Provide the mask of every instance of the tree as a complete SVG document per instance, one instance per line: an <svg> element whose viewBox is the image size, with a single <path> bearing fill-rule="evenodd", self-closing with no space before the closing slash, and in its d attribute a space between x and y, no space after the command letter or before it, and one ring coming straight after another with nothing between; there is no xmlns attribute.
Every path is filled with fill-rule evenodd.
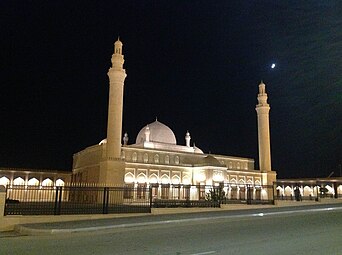
<svg viewBox="0 0 342 255"><path fill-rule="evenodd" d="M223 189L223 185L219 185L219 186L212 188L209 191L206 195L206 200L214 202L220 202L226 199L225 192Z"/></svg>

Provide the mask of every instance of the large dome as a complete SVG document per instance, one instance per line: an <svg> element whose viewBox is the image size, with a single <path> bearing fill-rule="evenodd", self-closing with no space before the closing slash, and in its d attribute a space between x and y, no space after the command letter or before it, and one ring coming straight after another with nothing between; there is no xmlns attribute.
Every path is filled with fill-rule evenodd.
<svg viewBox="0 0 342 255"><path fill-rule="evenodd" d="M172 144L176 145L176 138L173 132L169 127L162 123L156 120L155 122L149 124L142 128L138 134L136 140L136 144L140 144L144 142L146 140L145 137L145 131L147 126L149 127L150 134L149 139L150 142L154 142Z"/></svg>

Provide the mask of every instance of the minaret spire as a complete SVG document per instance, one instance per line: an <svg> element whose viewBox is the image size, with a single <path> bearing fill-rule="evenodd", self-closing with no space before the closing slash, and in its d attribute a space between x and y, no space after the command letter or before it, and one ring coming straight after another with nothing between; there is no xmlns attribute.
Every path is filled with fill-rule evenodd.
<svg viewBox="0 0 342 255"><path fill-rule="evenodd" d="M270 107L267 101L268 97L266 91L266 85L261 81L259 85L259 92L257 97L258 103L256 106L258 125L258 137L259 159L259 164L260 170L264 172L267 171L272 171L271 164L270 142L269 119L269 113Z"/></svg>

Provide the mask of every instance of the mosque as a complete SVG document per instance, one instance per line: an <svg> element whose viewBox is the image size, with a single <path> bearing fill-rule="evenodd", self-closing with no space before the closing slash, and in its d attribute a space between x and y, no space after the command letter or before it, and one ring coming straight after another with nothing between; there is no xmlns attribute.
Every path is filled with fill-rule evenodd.
<svg viewBox="0 0 342 255"><path fill-rule="evenodd" d="M329 196L342 197L342 177L319 179L314 178L308 179L276 180L276 172L272 170L271 163L269 119L270 106L267 102L266 86L262 81L259 85L256 106L258 135L259 169L255 169L255 161L250 158L217 155L203 152L200 148L191 143L191 136L189 131L185 132L184 141L177 143L176 137L170 127L157 120L142 127L133 143L129 145L127 133L122 136L122 122L124 87L126 72L123 67L124 59L122 52L122 42L118 39L114 44L114 53L111 58L112 66L108 71L109 81L109 98L107 132L107 138L92 146L88 147L73 155L73 161L72 172L44 169L32 169L0 168L0 185L9 186L37 186L41 188L47 186L62 186L70 184L77 184L97 186L123 186L136 188L138 191L151 186L153 197L170 198L181 198L180 194L186 191L189 198L193 192L193 198L202 199L205 193L190 189L189 187L199 187L223 185L228 199L244 199L248 196L247 187L252 189L253 199L268 199L270 193L263 188L278 181L274 191L278 197L290 198L294 196L296 188L300 189L301 196L311 198L318 197L320 188L325 187ZM198 197L199 192L202 196Z"/></svg>
<svg viewBox="0 0 342 255"><path fill-rule="evenodd" d="M127 132L122 137L122 120L124 85L127 71L123 68L124 58L122 51L122 42L118 39L114 45L114 53L111 58L112 66L108 71L109 81L109 98L108 115L107 138L95 145L86 148L73 156L72 182L81 183L93 183L109 185L126 185L134 187L147 187L151 185L165 191L172 185L217 185L224 183L228 183L234 186L231 190L231 196L238 196L242 191L233 190L235 186L238 190L239 184L243 185L250 184L254 186L267 185L272 185L276 178L276 172L271 169L269 119L270 106L267 102L267 95L263 81L259 85L258 103L256 108L258 123L259 154L260 170L254 170L254 160L248 158L209 154L204 152L198 147L191 143L191 136L189 131L185 132L184 142L178 143L172 130L168 126L157 120L142 127L133 144L129 144Z"/></svg>

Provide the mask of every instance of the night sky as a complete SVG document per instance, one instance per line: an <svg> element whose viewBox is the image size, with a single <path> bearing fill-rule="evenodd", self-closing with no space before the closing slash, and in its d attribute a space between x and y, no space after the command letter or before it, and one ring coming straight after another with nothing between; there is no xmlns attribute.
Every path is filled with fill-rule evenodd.
<svg viewBox="0 0 342 255"><path fill-rule="evenodd" d="M9 167L40 168L72 170L72 155L88 146L96 144L106 137L108 90L108 71L115 41L119 35L123 45L127 77L125 83L123 132L128 132L131 144L135 142L136 135L145 124L155 121L155 117L174 131L178 144L185 144L184 135L189 129L193 142L204 151L219 154L254 158L258 169L257 124L255 107L259 81L264 80L271 108L270 117L272 165L279 178L302 177L326 177L333 171L338 175L342 157L342 6L341 1L116 1L4 1L0 1L0 62L0 107L0 166Z"/></svg>

